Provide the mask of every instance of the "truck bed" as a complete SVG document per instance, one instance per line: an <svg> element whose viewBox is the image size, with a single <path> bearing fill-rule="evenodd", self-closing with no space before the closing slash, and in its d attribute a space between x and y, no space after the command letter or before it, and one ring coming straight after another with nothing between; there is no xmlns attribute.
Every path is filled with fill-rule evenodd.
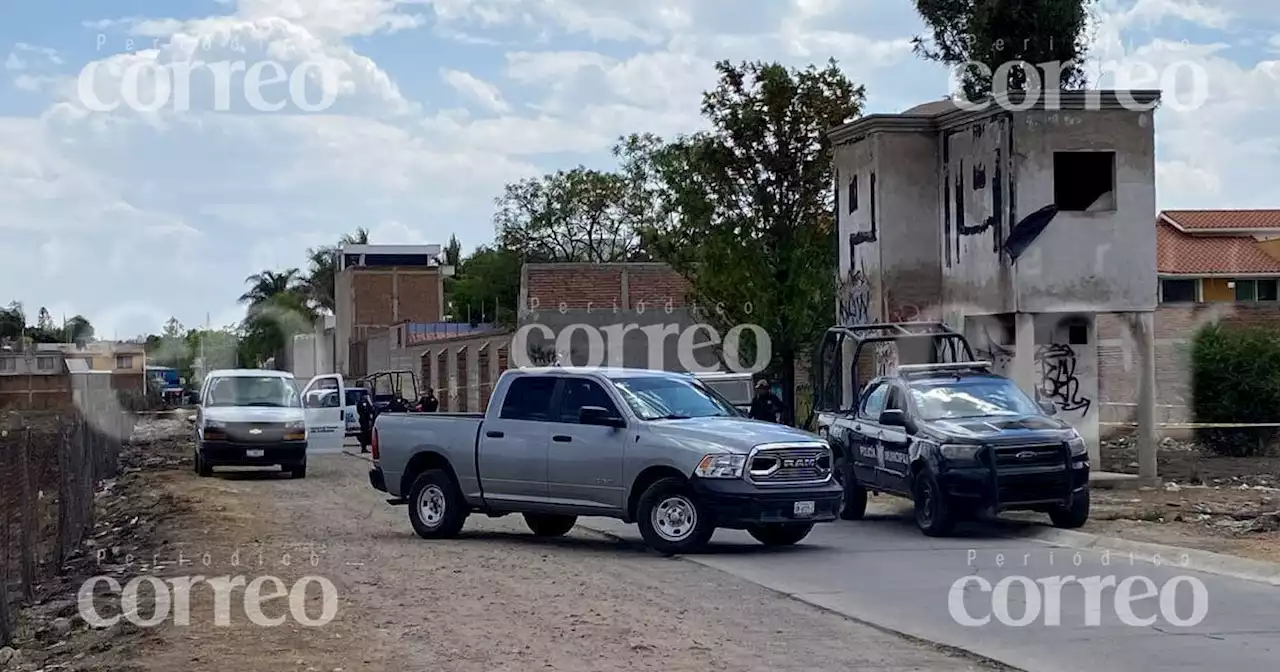
<svg viewBox="0 0 1280 672"><path fill-rule="evenodd" d="M401 481L409 461L414 454L433 450L450 457L463 492L469 496L480 491L476 472L476 449L484 417L484 413L386 413L378 416L375 422L379 446L379 465L383 471L389 495L401 497L408 496L407 489Z"/></svg>

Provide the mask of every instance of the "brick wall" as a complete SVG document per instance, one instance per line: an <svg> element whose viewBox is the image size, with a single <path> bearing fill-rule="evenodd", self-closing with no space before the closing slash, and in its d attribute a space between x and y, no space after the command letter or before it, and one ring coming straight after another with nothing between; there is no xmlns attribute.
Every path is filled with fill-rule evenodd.
<svg viewBox="0 0 1280 672"><path fill-rule="evenodd" d="M1181 306L1161 306L1155 313L1157 413L1162 422L1188 421L1191 396L1191 369L1186 347L1194 333L1204 326L1218 322L1226 325L1270 327L1280 329L1280 305L1241 303L1210 303ZM1107 421L1134 414L1136 408L1125 405L1136 403L1139 378L1137 341L1129 336L1129 328L1123 314L1103 314L1098 316L1099 359L1099 395L1104 403L1110 405Z"/></svg>
<svg viewBox="0 0 1280 672"><path fill-rule="evenodd" d="M491 349L490 344L486 343L479 346L477 354L477 380L479 395L479 411L487 408L488 401L492 393L491 356Z"/></svg>
<svg viewBox="0 0 1280 672"><path fill-rule="evenodd" d="M670 299L674 308L685 307L690 285L681 276L665 264L644 263L591 264L575 263L557 264L525 264L524 269L524 308L531 310L555 310L562 306L568 309L612 309L615 305L621 310L635 310L642 300L648 309L661 306Z"/></svg>
<svg viewBox="0 0 1280 672"><path fill-rule="evenodd" d="M56 410L70 408L73 403L71 381L70 375L65 373L57 375L10 375L0 376L0 409L43 410Z"/></svg>
<svg viewBox="0 0 1280 672"><path fill-rule="evenodd" d="M467 346L463 345L455 349L456 357L456 396L458 403L458 411L463 412L469 412L470 380L469 354Z"/></svg>
<svg viewBox="0 0 1280 672"><path fill-rule="evenodd" d="M441 277L437 271L405 270L396 269L378 270L359 269L350 271L352 282L353 324L356 330L356 338L368 335L359 331L374 328L384 328L402 321L421 322L439 322L444 318L440 298L440 287Z"/></svg>
<svg viewBox="0 0 1280 672"><path fill-rule="evenodd" d="M449 411L448 381L447 368L447 353L446 349L442 347L437 351L434 366L436 374L436 395L440 402L439 411Z"/></svg>
<svg viewBox="0 0 1280 672"><path fill-rule="evenodd" d="M444 320L440 289L441 277L437 271L429 272L399 272L397 280L397 292L398 304L397 321L406 321L428 323L438 322Z"/></svg>

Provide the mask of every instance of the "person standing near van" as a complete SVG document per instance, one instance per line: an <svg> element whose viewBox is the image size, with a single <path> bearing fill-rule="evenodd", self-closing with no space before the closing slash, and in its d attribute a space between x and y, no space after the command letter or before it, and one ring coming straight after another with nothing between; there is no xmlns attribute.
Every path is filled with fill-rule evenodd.
<svg viewBox="0 0 1280 672"><path fill-rule="evenodd" d="M357 404L357 412L360 426L358 437L362 453L368 452L369 447L372 443L372 433L374 422L376 418L376 410L373 404L371 395L361 395L361 397Z"/></svg>

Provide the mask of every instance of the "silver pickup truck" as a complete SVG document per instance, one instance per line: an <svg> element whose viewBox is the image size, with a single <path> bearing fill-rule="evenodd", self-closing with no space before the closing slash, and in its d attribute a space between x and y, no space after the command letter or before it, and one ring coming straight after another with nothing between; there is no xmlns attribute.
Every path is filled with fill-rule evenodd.
<svg viewBox="0 0 1280 672"><path fill-rule="evenodd" d="M744 529L765 545L791 545L803 539L816 523L837 520L844 495L832 472L832 455L827 443L815 435L781 425L751 420L694 377L655 370L553 368L509 370L500 377L485 413L382 414L375 420L371 486L390 495L389 503L408 504L410 521L417 534L429 540L457 536L470 513L481 513L494 517L519 512L536 536L561 536L574 527L578 516L604 516L637 523L647 545L664 554L687 553L707 544L716 528Z"/></svg>

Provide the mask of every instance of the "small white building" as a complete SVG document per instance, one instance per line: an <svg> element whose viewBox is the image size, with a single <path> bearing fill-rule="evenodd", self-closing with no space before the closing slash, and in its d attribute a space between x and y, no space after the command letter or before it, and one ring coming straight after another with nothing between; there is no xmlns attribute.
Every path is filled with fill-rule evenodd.
<svg viewBox="0 0 1280 672"><path fill-rule="evenodd" d="M980 358L988 358L1029 392L1052 403L1088 438L1095 461L1099 447L1096 313L1130 313L1137 332L1149 323L1157 302L1155 201L1154 113L1159 91L1069 91L1020 105L989 103L984 110L963 109L949 100L928 103L899 114L870 115L832 130L840 245L838 319L841 324L921 320L942 321L967 336ZM879 367L890 367L897 354L881 349ZM846 382L845 396L855 393Z"/></svg>

